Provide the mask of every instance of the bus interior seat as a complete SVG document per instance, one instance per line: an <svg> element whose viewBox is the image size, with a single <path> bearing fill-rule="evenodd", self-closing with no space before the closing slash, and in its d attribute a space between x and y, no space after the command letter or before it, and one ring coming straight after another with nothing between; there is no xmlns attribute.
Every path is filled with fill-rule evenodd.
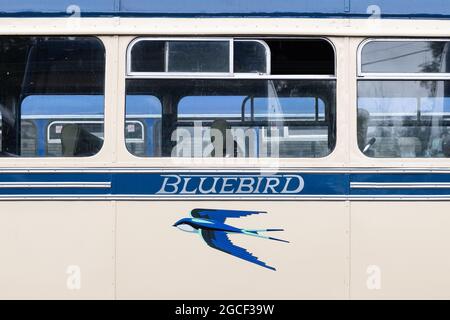
<svg viewBox="0 0 450 320"><path fill-rule="evenodd" d="M403 158L413 158L417 156L421 151L422 145L420 141L417 137L401 137L399 138L398 139L398 143L400 155Z"/></svg>
<svg viewBox="0 0 450 320"><path fill-rule="evenodd" d="M376 146L374 146L375 156L376 157L391 157L395 158L399 157L399 152L398 139L389 137L378 136L376 137L377 141Z"/></svg>
<svg viewBox="0 0 450 320"><path fill-rule="evenodd" d="M280 143L278 147L280 156L285 157L300 157L315 158L322 157L326 156L329 150L327 141L285 141L282 143Z"/></svg>
<svg viewBox="0 0 450 320"><path fill-rule="evenodd" d="M213 146L213 149L211 153L211 157L238 157L238 147L237 143L234 139L231 130L231 126L226 119L217 119L213 121L210 128L211 130L211 142ZM232 140L233 146L233 154L228 154L227 145L227 141L229 144ZM218 138L222 137L219 141ZM218 135L219 133L220 137ZM222 150L219 149L222 148Z"/></svg>
<svg viewBox="0 0 450 320"><path fill-rule="evenodd" d="M366 144L369 139L367 137L368 130L370 118L370 112L363 108L358 108L357 119L358 126L357 131L357 140L358 146L361 151L366 147Z"/></svg>
<svg viewBox="0 0 450 320"><path fill-rule="evenodd" d="M83 128L78 124L68 124L63 127L61 134L62 153L64 157L82 157L91 156L97 154L101 148L103 144L103 140L92 134L88 131Z"/></svg>

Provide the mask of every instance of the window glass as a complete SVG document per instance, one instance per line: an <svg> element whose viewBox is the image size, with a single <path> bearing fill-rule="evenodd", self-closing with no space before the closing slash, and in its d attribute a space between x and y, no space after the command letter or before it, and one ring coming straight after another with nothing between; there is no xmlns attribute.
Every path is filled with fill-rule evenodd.
<svg viewBox="0 0 450 320"><path fill-rule="evenodd" d="M158 152L147 149L144 156L181 157L270 157L290 158L303 157L324 157L333 150L335 143L335 80L260 80L256 79L240 80L194 80L190 79L176 80L160 80L127 80L127 121L141 113L153 117L158 123L147 122L147 143L159 146ZM147 103L136 102L146 96ZM135 155L143 155L134 152L128 148Z"/></svg>
<svg viewBox="0 0 450 320"><path fill-rule="evenodd" d="M450 73L450 42L446 41L373 41L368 43L363 47L361 59L361 71L364 73Z"/></svg>
<svg viewBox="0 0 450 320"><path fill-rule="evenodd" d="M299 120L303 121L308 120L316 121L321 120L325 120L325 113L324 102L318 97L278 97L278 102L281 108L272 110L267 110L267 99L259 98L254 99L254 118L268 117L293 120ZM251 100L246 104L252 104Z"/></svg>
<svg viewBox="0 0 450 320"><path fill-rule="evenodd" d="M138 41L133 47L132 52L131 67L133 72L165 72L165 59L166 41Z"/></svg>
<svg viewBox="0 0 450 320"><path fill-rule="evenodd" d="M387 81L365 81L358 82L358 146L367 155L371 157L406 158L413 158L450 157L450 81Z"/></svg>
<svg viewBox="0 0 450 320"><path fill-rule="evenodd" d="M216 73L230 73L230 45L229 41L168 41L168 72L173 72Z"/></svg>
<svg viewBox="0 0 450 320"><path fill-rule="evenodd" d="M328 41L320 39L264 39L265 43L269 46L271 55L271 74L276 75L335 75L335 55L333 46Z"/></svg>
<svg viewBox="0 0 450 320"><path fill-rule="evenodd" d="M32 121L23 120L21 124L21 156L26 157L33 157L37 156L37 129L35 123Z"/></svg>
<svg viewBox="0 0 450 320"><path fill-rule="evenodd" d="M263 42L251 40L236 40L234 43L234 73L259 73L263 74L268 73L267 67L269 54L269 49L265 46Z"/></svg>
<svg viewBox="0 0 450 320"><path fill-rule="evenodd" d="M161 129L162 107L160 100L155 96L143 94L128 94L126 98L126 121L125 128L126 146L130 153L138 156L161 157Z"/></svg>
<svg viewBox="0 0 450 320"><path fill-rule="evenodd" d="M58 156L75 157L92 156L100 150L103 144L103 139L99 137L98 130L103 133L103 128L95 128L81 125L80 121L91 121L95 119L103 123L104 106L105 51L101 42L93 37L0 37L0 106L2 134L1 139L2 150L0 156L7 157L35 157ZM63 125L53 128L60 131L61 136L57 145L54 149L47 143L48 137L47 130L56 119Z"/></svg>
<svg viewBox="0 0 450 320"><path fill-rule="evenodd" d="M335 59L334 48L328 41L321 39L265 39L201 40L172 40L144 39L132 44L131 53L128 57L130 68L129 72L136 73L229 73L233 70L234 74L253 74L292 75L335 75ZM234 51L230 53L230 44L233 40Z"/></svg>
<svg viewBox="0 0 450 320"><path fill-rule="evenodd" d="M2 115L0 110L0 155L2 152Z"/></svg>

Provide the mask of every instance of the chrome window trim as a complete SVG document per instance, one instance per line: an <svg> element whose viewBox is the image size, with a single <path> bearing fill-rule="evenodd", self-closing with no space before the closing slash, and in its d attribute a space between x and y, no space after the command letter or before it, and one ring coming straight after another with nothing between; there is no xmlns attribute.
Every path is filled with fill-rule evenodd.
<svg viewBox="0 0 450 320"><path fill-rule="evenodd" d="M414 79L423 80L450 80L450 73L398 73L394 72L390 73L366 73L362 71L362 51L366 45L372 42L450 42L450 38L382 38L368 38L361 42L358 47L357 54L357 79L374 80L416 80Z"/></svg>
<svg viewBox="0 0 450 320"><path fill-rule="evenodd" d="M127 80L132 79L195 79L208 79L213 80L230 79L237 80L235 79L271 80L335 80L338 78L334 75L278 75L274 76L270 75L260 75L255 73L251 74L235 74L231 76L220 76L216 74L210 75L203 73L196 74L176 74L178 75L170 74L165 75L161 74L155 75L156 74L147 75L128 75L126 78Z"/></svg>
<svg viewBox="0 0 450 320"><path fill-rule="evenodd" d="M296 79L303 80L301 79L333 80L337 80L337 55L336 48L333 42L327 38L321 37L273 37L266 36L262 37L228 37L224 38L222 37L138 37L131 41L127 48L126 55L126 79L266 79L283 80ZM185 73L163 72L132 72L131 68L132 56L132 50L135 45L142 41L168 41L172 40L177 41L230 41L230 73ZM307 75L271 75L271 53L270 48L263 39L279 39L306 40L322 40L327 42L332 47L334 58L334 67L333 74L325 75L317 75L313 74ZM267 63L267 74L249 73L234 73L234 41L252 41L261 43L266 47ZM168 61L165 61L167 71L167 65Z"/></svg>
<svg viewBox="0 0 450 320"><path fill-rule="evenodd" d="M401 74L378 74L368 73L361 76L358 76L358 80L377 80L406 81L410 80L412 81L416 80L421 81L446 81L450 80L450 74L447 76L443 76L443 74L413 74L409 73Z"/></svg>

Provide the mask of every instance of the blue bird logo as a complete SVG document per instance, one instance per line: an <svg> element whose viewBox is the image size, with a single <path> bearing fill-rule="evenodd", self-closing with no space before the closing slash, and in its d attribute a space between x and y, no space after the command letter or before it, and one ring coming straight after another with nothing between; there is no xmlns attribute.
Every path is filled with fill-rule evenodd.
<svg viewBox="0 0 450 320"><path fill-rule="evenodd" d="M191 211L191 218L184 218L180 220L173 225L183 231L197 233L204 239L208 246L236 257L258 265L271 270L276 271L274 267L269 266L260 260L245 249L233 244L228 235L231 234L242 234L266 239L289 243L289 241L284 240L264 235L261 233L268 232L276 232L285 231L282 229L271 229L253 230L237 228L225 223L227 218L237 218L264 213L264 211L219 210L213 209L195 209Z"/></svg>

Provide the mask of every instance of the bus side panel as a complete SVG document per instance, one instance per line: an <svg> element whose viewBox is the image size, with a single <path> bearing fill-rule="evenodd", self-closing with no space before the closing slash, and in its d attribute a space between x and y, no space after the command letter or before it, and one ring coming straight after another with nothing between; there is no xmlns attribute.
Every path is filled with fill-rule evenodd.
<svg viewBox="0 0 450 320"><path fill-rule="evenodd" d="M450 202L355 202L351 204L351 255L352 259L351 276L351 297L357 299L417 299L450 298L450 231Z"/></svg>
<svg viewBox="0 0 450 320"><path fill-rule="evenodd" d="M289 299L312 298L348 298L345 282L348 270L346 259L349 244L346 231L348 227L348 207L345 202L248 202L229 201L217 202L175 201L171 202L117 202L117 298L122 299ZM241 228L253 229L284 228L285 232L271 232L271 236L291 241L286 243L242 235L231 235L230 239L236 244L244 248L278 271L273 271L237 258L208 246L199 234L180 231L172 225L179 220L189 216L190 211L195 208L264 211L268 213L226 220L228 224Z"/></svg>
<svg viewBox="0 0 450 320"><path fill-rule="evenodd" d="M60 201L24 202L11 202L5 201L0 203L0 299L114 299L114 208L112 203L104 202L64 202Z"/></svg>

